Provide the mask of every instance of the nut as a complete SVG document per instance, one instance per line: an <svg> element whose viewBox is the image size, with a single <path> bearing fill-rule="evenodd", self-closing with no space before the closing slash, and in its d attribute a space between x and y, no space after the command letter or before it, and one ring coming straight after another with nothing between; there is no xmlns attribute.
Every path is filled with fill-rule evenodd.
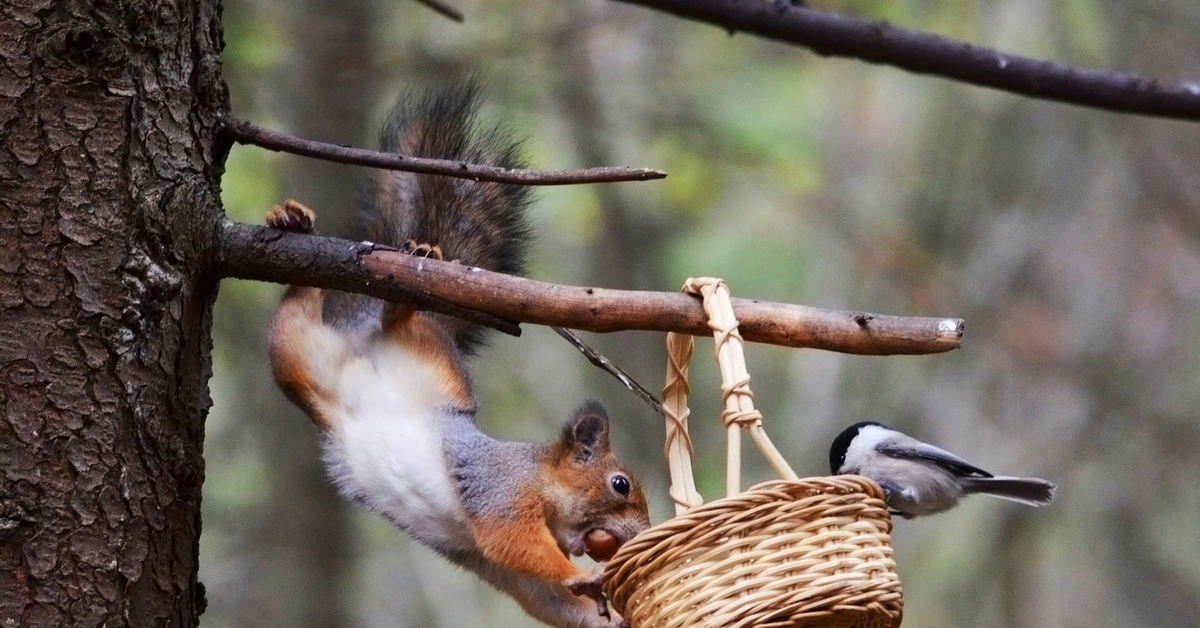
<svg viewBox="0 0 1200 628"><path fill-rule="evenodd" d="M616 552L619 546L617 538L606 530L598 528L590 531L585 537L584 542L587 555L593 559L600 562L609 560Z"/></svg>

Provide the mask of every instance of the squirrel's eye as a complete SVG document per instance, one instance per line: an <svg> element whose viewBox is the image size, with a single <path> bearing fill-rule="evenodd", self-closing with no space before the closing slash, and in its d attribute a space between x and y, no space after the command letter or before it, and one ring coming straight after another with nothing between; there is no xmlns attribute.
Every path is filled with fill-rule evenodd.
<svg viewBox="0 0 1200 628"><path fill-rule="evenodd" d="M631 488L630 480L622 474L614 474L610 479L610 484L613 490L619 494L626 497L629 495Z"/></svg>

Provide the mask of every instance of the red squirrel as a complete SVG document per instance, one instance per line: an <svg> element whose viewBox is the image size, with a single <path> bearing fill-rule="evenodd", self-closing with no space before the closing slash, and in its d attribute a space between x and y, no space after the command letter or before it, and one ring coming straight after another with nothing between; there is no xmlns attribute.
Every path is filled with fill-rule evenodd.
<svg viewBox="0 0 1200 628"><path fill-rule="evenodd" d="M382 515L420 541L515 599L533 618L561 628L616 628L628 624L608 613L598 590L603 565L588 573L569 559L587 552L600 560L650 524L642 488L610 451L608 415L601 404L589 401L574 413L557 439L546 445L498 441L476 427L477 403L464 361L480 347L482 328L462 320L360 295L290 285L275 312L268 334L274 378L286 395L309 415L321 432L326 468L343 494ZM366 238L417 255L440 258L499 272L519 274L529 236L523 213L529 201L526 187L391 171L379 171L370 184L366 212ZM381 134L384 151L512 168L520 166L515 145L496 129L478 129L475 120L476 86L459 85L396 105ZM267 225L283 230L312 233L313 211L292 200L268 213Z"/></svg>

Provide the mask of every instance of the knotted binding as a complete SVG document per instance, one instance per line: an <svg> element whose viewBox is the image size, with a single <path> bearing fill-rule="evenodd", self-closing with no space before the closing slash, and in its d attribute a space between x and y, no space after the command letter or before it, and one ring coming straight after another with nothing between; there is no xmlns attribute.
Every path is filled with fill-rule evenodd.
<svg viewBox="0 0 1200 628"><path fill-rule="evenodd" d="M880 488L869 479L853 476L799 479L765 434L760 413L755 409L740 337L725 283L719 279L703 278L686 281L683 291L702 296L714 337L722 381L723 420L727 433L727 497L705 504L695 487L691 467L692 446L688 432L688 368L693 350L692 337L669 333L667 381L663 404L667 427L666 452L672 483L670 494L676 505L676 517L641 533L622 548L607 566L604 589L613 606L637 628L734 627L773 627L777 626L891 628L899 625L902 615L901 591L890 544L891 523ZM740 430L745 429L780 478L740 492Z"/></svg>

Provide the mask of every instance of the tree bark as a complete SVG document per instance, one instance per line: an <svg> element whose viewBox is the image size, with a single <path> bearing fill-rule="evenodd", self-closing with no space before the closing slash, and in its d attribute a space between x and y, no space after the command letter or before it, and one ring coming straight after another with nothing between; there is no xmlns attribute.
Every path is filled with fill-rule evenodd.
<svg viewBox="0 0 1200 628"><path fill-rule="evenodd" d="M223 156L214 144L217 121L227 104L220 73L221 28L216 0L77 1L19 0L5 3L0 27L0 397L0 626L194 626L205 602L196 578L204 417L209 403L211 309L217 286L209 267L220 211L217 186Z"/></svg>

